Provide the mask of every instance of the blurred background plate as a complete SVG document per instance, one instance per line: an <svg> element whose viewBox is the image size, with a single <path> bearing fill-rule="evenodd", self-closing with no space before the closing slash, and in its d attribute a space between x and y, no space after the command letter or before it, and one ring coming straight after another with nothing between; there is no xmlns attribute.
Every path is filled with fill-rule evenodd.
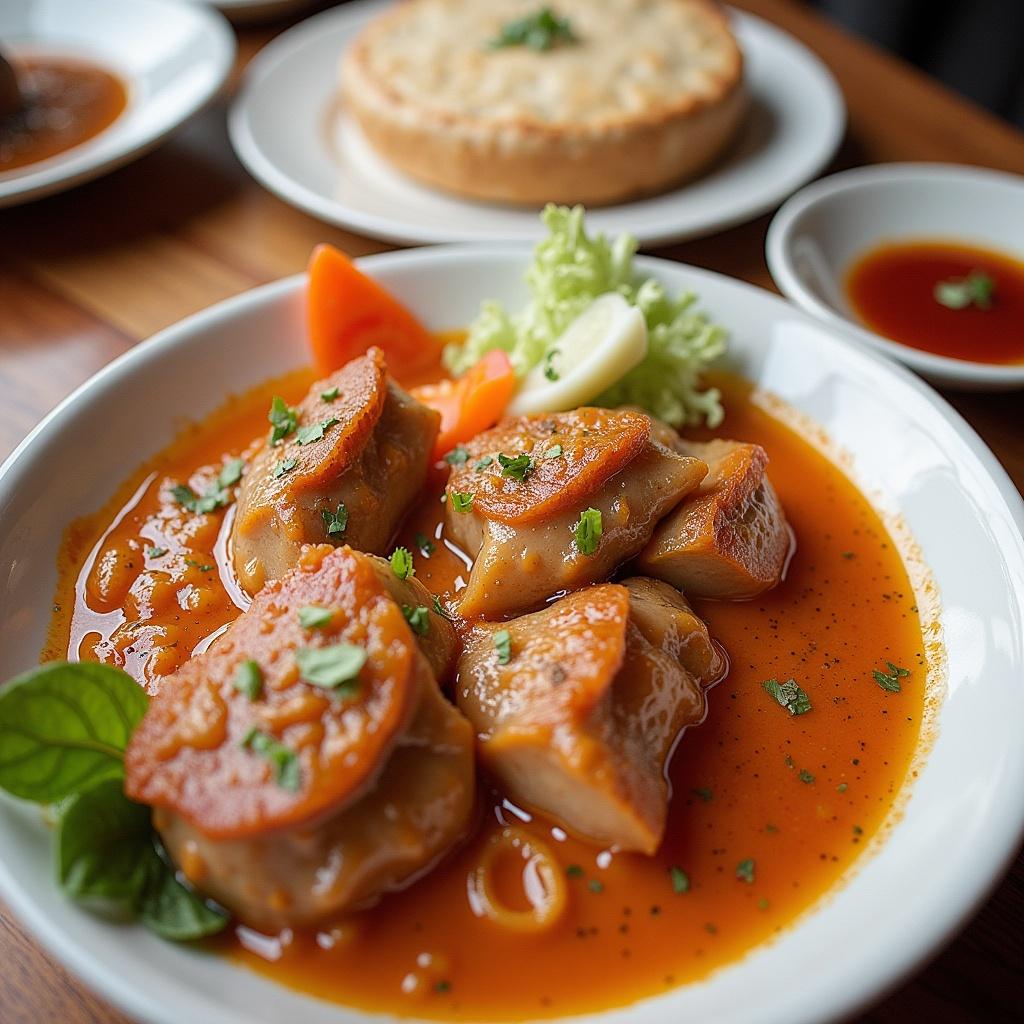
<svg viewBox="0 0 1024 1024"><path fill-rule="evenodd" d="M0 208L58 192L119 166L146 151L202 108L221 88L231 68L235 52L235 40L229 25L219 13L202 7L163 0L4 0L0 4L0 42L9 56L25 55L88 60L119 76L128 88L127 108L95 137L45 160L0 173Z"/></svg>
<svg viewBox="0 0 1024 1024"><path fill-rule="evenodd" d="M314 6L319 0L183 0L186 2L215 8L227 16L232 22L237 24L300 13L304 9Z"/></svg>
<svg viewBox="0 0 1024 1024"><path fill-rule="evenodd" d="M326 11L284 33L264 49L251 64L228 121L232 142L242 162L262 184L290 203L327 222L400 244L452 241L534 240L543 232L535 210L470 201L425 187L401 175L375 154L337 101L340 55L367 21L389 4L366 0ZM765 213L817 174L835 153L845 127L845 109L840 91L826 67L794 37L753 16L731 10L736 34L744 52L752 110L739 138L725 158L697 181L657 196L590 211L587 224L608 234L629 231L648 246L706 235Z"/></svg>

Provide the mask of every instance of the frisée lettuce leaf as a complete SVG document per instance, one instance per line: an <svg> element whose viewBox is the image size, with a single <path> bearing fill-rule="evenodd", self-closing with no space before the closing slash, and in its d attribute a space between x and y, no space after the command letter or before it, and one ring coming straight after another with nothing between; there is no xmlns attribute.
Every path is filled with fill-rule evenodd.
<svg viewBox="0 0 1024 1024"><path fill-rule="evenodd" d="M702 423L716 427L724 417L718 390L702 387L701 372L726 349L726 332L694 308L698 296L690 292L671 296L656 279L642 276L633 263L638 244L632 236L622 235L610 242L601 232L591 237L586 230L584 208L547 205L541 216L549 235L538 243L525 275L530 297L525 307L514 314L497 301L484 301L465 342L448 345L443 356L447 368L461 374L491 349L505 350L520 380L550 354L563 331L600 295L615 291L642 311L648 331L648 356L592 402L602 406L637 405L674 426Z"/></svg>

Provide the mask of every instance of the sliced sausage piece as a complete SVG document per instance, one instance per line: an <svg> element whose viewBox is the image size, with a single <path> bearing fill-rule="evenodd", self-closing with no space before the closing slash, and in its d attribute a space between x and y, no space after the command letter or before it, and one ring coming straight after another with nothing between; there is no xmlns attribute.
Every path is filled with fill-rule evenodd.
<svg viewBox="0 0 1024 1024"><path fill-rule="evenodd" d="M254 925L274 927L313 922L365 903L425 871L466 834L474 800L472 733L467 721L440 694L429 663L401 609L382 580L379 560L349 549L307 548L296 568L263 590L216 644L163 681L126 752L126 794L149 805L170 854L196 886ZM431 612L431 630L450 631L450 624Z"/></svg>
<svg viewBox="0 0 1024 1024"><path fill-rule="evenodd" d="M600 584L578 591L537 612L502 623L477 623L469 629L458 668L457 701L477 732L481 761L498 777L512 799L547 814L570 831L593 842L653 854L664 832L669 794L665 776L666 763L683 728L703 721L706 709L704 689L723 676L724 659L680 593L662 582L636 577L621 584Z"/></svg>
<svg viewBox="0 0 1024 1024"><path fill-rule="evenodd" d="M699 459L677 453L652 438L649 417L632 411L580 408L574 412L507 419L466 445L467 460L453 469L446 492L445 527L447 536L476 559L467 585L460 595L459 612L464 618L501 616L535 607L553 594L607 578L646 544L658 520L699 484L708 467ZM583 513L600 523L600 536L581 543L577 530Z"/></svg>
<svg viewBox="0 0 1024 1024"><path fill-rule="evenodd" d="M382 352L374 348L314 385L295 409L296 426L274 442L273 431L257 453L240 486L232 532L233 562L242 585L252 594L296 564L303 544L344 543L359 550L383 554L409 505L423 485L439 425L439 414L414 400L389 377Z"/></svg>
<svg viewBox="0 0 1024 1024"><path fill-rule="evenodd" d="M709 466L708 475L698 488L658 525L636 563L640 572L665 580L693 596L733 599L750 598L780 583L794 540L776 493L766 474L768 455L759 445L727 440L715 440L704 443L677 441L674 447L679 451L703 459Z"/></svg>

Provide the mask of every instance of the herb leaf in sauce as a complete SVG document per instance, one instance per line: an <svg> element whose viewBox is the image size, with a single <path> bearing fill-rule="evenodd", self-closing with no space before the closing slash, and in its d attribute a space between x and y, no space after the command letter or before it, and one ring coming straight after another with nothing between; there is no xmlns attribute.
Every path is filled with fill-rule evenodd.
<svg viewBox="0 0 1024 1024"><path fill-rule="evenodd" d="M560 444L556 444L548 448L544 453L544 459L553 459L562 456L563 452L562 446Z"/></svg>
<svg viewBox="0 0 1024 1024"><path fill-rule="evenodd" d="M671 866L669 871L673 892L678 895L688 892L690 888L690 881L688 876L679 866Z"/></svg>
<svg viewBox="0 0 1024 1024"><path fill-rule="evenodd" d="M190 486L179 484L172 488L172 497L184 508L198 514L205 514L228 505L231 500L230 488L241 479L244 467L244 460L236 458L227 461L222 467L216 479L201 496L196 494Z"/></svg>
<svg viewBox="0 0 1024 1024"><path fill-rule="evenodd" d="M287 437L296 429L298 422L298 415L295 409L290 408L281 397L275 395L272 400L268 418L272 428L270 435L270 444L275 444Z"/></svg>
<svg viewBox="0 0 1024 1024"><path fill-rule="evenodd" d="M494 460L492 456L484 456L474 464L474 469L478 471L482 470L493 464Z"/></svg>
<svg viewBox="0 0 1024 1024"><path fill-rule="evenodd" d="M877 670L872 671L873 678L880 687L888 692L897 693L902 690L900 680L909 676L910 672L905 668L896 665L889 660L885 663L889 669L888 673Z"/></svg>
<svg viewBox="0 0 1024 1024"><path fill-rule="evenodd" d="M775 678L766 680L762 684L764 690L772 696L779 705L787 710L791 716L798 716L808 712L813 708L806 692L792 678L781 684Z"/></svg>
<svg viewBox="0 0 1024 1024"><path fill-rule="evenodd" d="M501 467L502 476L523 482L534 467L532 458L526 452L514 457L510 457L503 454L498 454L498 460Z"/></svg>
<svg viewBox="0 0 1024 1024"><path fill-rule="evenodd" d="M148 557L154 559L162 557L168 553L168 549L161 547L149 547L146 553Z"/></svg>
<svg viewBox="0 0 1024 1024"><path fill-rule="evenodd" d="M995 290L995 282L989 275L979 271L971 271L966 277L939 282L935 285L933 293L936 302L945 307L954 310L964 309L972 305L979 309L986 310L990 309L992 304L992 296Z"/></svg>
<svg viewBox="0 0 1024 1024"><path fill-rule="evenodd" d="M558 16L550 7L544 6L534 13L509 22L502 27L497 37L490 41L490 48L497 49L515 46L524 46L537 52L546 52L559 45L570 45L578 42L578 38L573 31L567 18Z"/></svg>
<svg viewBox="0 0 1024 1024"><path fill-rule="evenodd" d="M395 576L401 580L405 580L415 575L415 570L411 553L406 547L397 547L393 552L390 559L391 568Z"/></svg>
<svg viewBox="0 0 1024 1024"><path fill-rule="evenodd" d="M358 691L357 678L367 658L365 650L358 646L344 642L321 648L299 648L295 655L301 678L308 683L322 688L334 690L341 696L352 696Z"/></svg>
<svg viewBox="0 0 1024 1024"><path fill-rule="evenodd" d="M335 512L326 509L321 512L325 525L326 533L330 536L344 533L347 527L349 517L347 509L344 503L339 503Z"/></svg>
<svg viewBox="0 0 1024 1024"><path fill-rule="evenodd" d="M450 491L450 496L453 510L457 513L464 514L470 512L473 506L474 499L475 495L471 493L455 491Z"/></svg>
<svg viewBox="0 0 1024 1024"><path fill-rule="evenodd" d="M805 769L801 769L798 775L799 780L804 783L809 785L814 783L815 777L812 773Z"/></svg>
<svg viewBox="0 0 1024 1024"><path fill-rule="evenodd" d="M748 884L753 884L755 877L755 863L753 859L744 859L737 864L735 873L736 878Z"/></svg>
<svg viewBox="0 0 1024 1024"><path fill-rule="evenodd" d="M429 609L425 606L413 606L402 604L402 613L412 629L418 636L426 636L429 632Z"/></svg>
<svg viewBox="0 0 1024 1024"><path fill-rule="evenodd" d="M511 635L509 629L502 629L497 631L493 635L493 640L497 655L497 660L499 665L504 665L509 663L511 659Z"/></svg>
<svg viewBox="0 0 1024 1024"><path fill-rule="evenodd" d="M217 477L217 483L220 489L226 489L238 483L242 477L245 463L241 458L232 458L225 463Z"/></svg>
<svg viewBox="0 0 1024 1024"><path fill-rule="evenodd" d="M602 514L598 509L589 508L580 513L580 518L574 529L574 536L577 547L581 554L588 556L593 555L597 550L603 531Z"/></svg>
<svg viewBox="0 0 1024 1024"><path fill-rule="evenodd" d="M249 659L239 664L233 677L232 684L235 689L242 693L250 700L255 700L261 695L263 683L262 672L258 663L254 660Z"/></svg>
<svg viewBox="0 0 1024 1024"><path fill-rule="evenodd" d="M301 768L297 753L269 735L253 727L246 734L242 741L242 745L270 762L274 770L275 780L281 787L291 792L297 791L301 783Z"/></svg>
<svg viewBox="0 0 1024 1024"><path fill-rule="evenodd" d="M543 366L543 375L548 381L557 382L560 378L559 372L555 369L553 361L556 356L560 354L559 349L551 349L545 354Z"/></svg>
<svg viewBox="0 0 1024 1024"><path fill-rule="evenodd" d="M328 403L335 401L339 396L340 391L339 387L335 386L320 393L321 400Z"/></svg>
<svg viewBox="0 0 1024 1024"><path fill-rule="evenodd" d="M433 599L433 609L436 614L452 622L452 617L442 604L439 596L435 595Z"/></svg>
<svg viewBox="0 0 1024 1024"><path fill-rule="evenodd" d="M298 460L293 457L279 461L276 465L273 471L272 476L276 479L295 469L298 464Z"/></svg>
<svg viewBox="0 0 1024 1024"><path fill-rule="evenodd" d="M417 532L414 539L415 545L424 558L428 558L435 552L435 545L426 535L421 532Z"/></svg>
<svg viewBox="0 0 1024 1024"><path fill-rule="evenodd" d="M312 443L323 438L327 430L339 422L337 418L331 417L314 424L305 426L298 428L296 436L297 445L304 445Z"/></svg>
<svg viewBox="0 0 1024 1024"><path fill-rule="evenodd" d="M444 457L445 462L452 466L465 464L469 457L467 449L462 446L457 446L446 454Z"/></svg>
<svg viewBox="0 0 1024 1024"><path fill-rule="evenodd" d="M315 605L308 605L300 608L298 614L300 625L306 629L320 629L330 624L333 617L332 609Z"/></svg>

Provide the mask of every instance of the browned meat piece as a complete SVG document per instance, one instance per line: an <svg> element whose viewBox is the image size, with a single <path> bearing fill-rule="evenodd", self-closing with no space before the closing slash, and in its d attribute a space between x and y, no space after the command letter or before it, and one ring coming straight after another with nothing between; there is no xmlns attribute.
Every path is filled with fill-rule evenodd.
<svg viewBox="0 0 1024 1024"><path fill-rule="evenodd" d="M733 599L750 598L780 583L794 541L780 502L765 472L769 457L759 445L726 440L699 443L676 440L676 450L706 460L710 470L703 483L660 523L636 562L639 571L667 581L693 596Z"/></svg>
<svg viewBox="0 0 1024 1024"><path fill-rule="evenodd" d="M303 543L345 543L358 550L383 553L424 482L439 424L439 415L411 398L389 378L382 352L375 348L314 385L296 409L296 425L275 443L270 438L260 449L240 486L232 535L234 565L243 586L252 594L296 564Z"/></svg>
<svg viewBox="0 0 1024 1024"><path fill-rule="evenodd" d="M669 797L664 769L682 728L703 721L706 709L704 689L722 677L726 664L701 622L676 590L658 581L635 577L620 584L595 585L572 594L539 611L502 623L479 623L470 628L459 666L456 699L476 730L482 761L501 781L513 799L547 814L571 831L594 842L652 854L660 845Z"/></svg>
<svg viewBox="0 0 1024 1024"><path fill-rule="evenodd" d="M573 412L508 419L467 444L468 460L454 468L448 483L445 516L447 536L476 559L468 584L460 596L459 613L465 617L494 617L533 607L558 592L605 579L623 562L644 547L659 519L697 486L708 468L700 459L683 456L651 438L651 422L646 415L629 411L582 408ZM577 533L583 512L600 522L599 538L585 523L583 543Z"/></svg>
<svg viewBox="0 0 1024 1024"><path fill-rule="evenodd" d="M263 590L218 642L163 681L126 754L126 793L154 807L155 822L172 857L196 886L254 925L274 928L317 921L368 902L427 870L466 834L474 800L472 733L467 721L443 698L406 617L382 579L380 560L350 550L321 546L304 551L299 566ZM455 641L449 623L431 611L427 630L438 634L438 658L448 658Z"/></svg>

